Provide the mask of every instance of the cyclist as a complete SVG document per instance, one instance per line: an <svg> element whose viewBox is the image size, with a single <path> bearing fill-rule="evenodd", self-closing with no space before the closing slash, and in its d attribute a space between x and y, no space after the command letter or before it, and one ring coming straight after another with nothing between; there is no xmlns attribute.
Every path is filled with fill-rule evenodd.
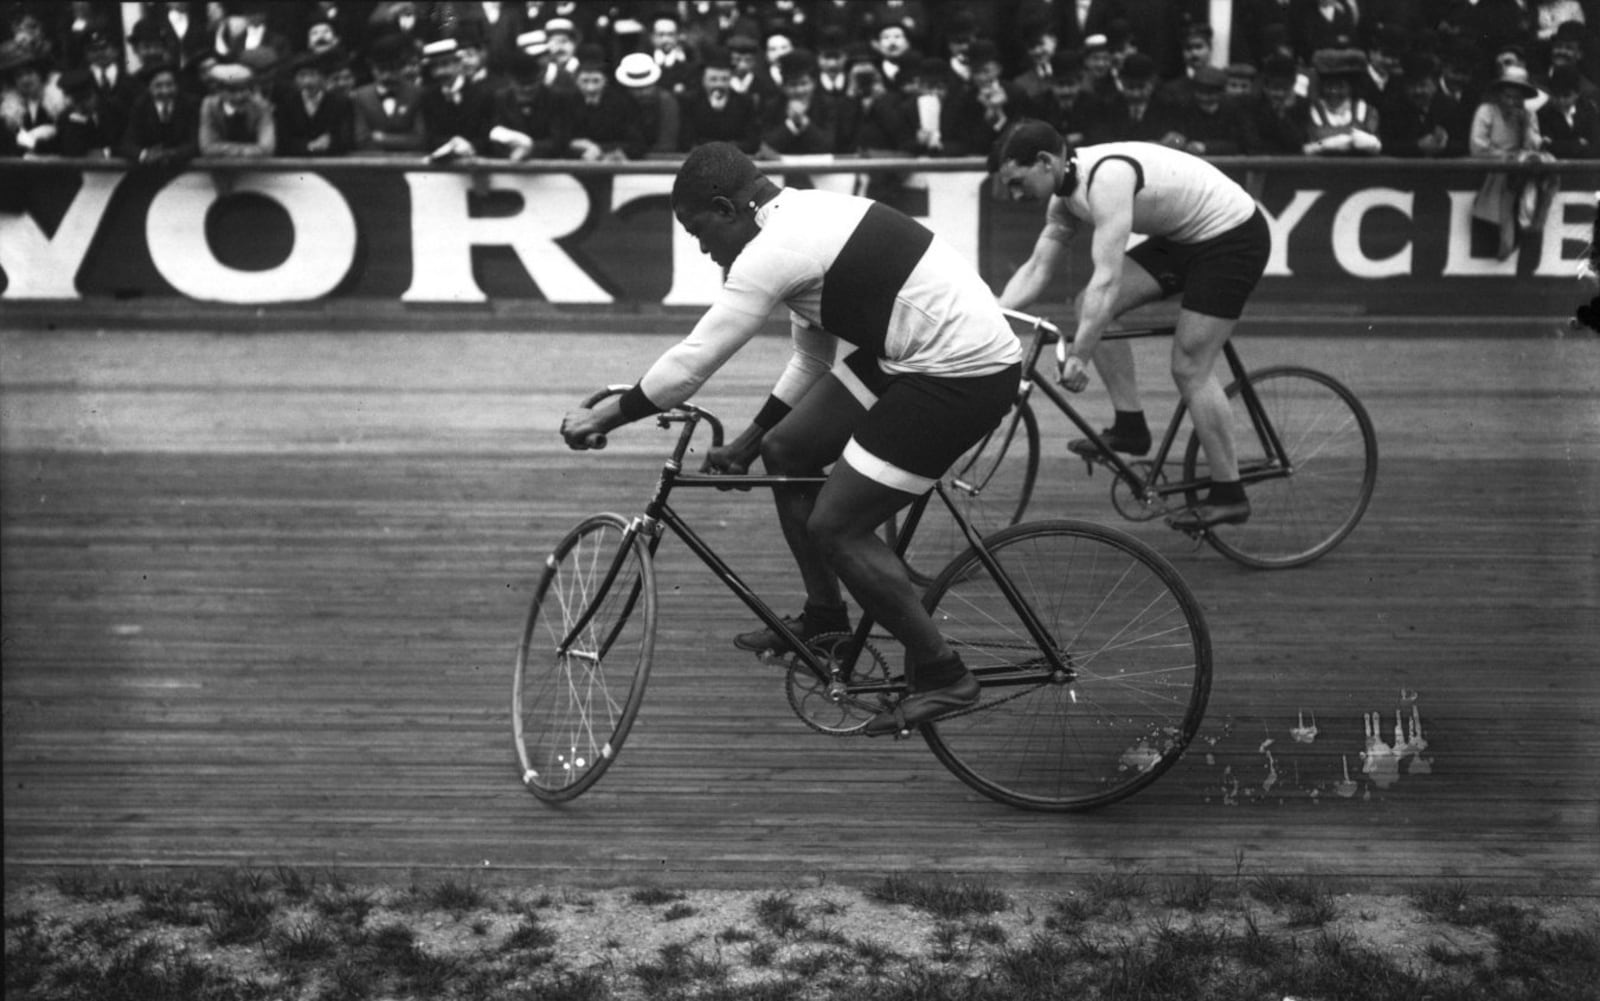
<svg viewBox="0 0 1600 1001"><path fill-rule="evenodd" d="M759 454L769 475L829 476L821 487L790 487L774 491L780 525L808 595L802 615L785 621L801 640L850 628L840 580L864 610L904 645L911 692L897 708L870 721L866 732L882 735L976 702L979 686L925 611L904 565L876 533L881 523L931 487L959 455L999 423L1019 391L1022 348L981 275L950 246L904 214L864 198L813 190L780 189L731 143L709 143L692 149L676 176L671 199L676 219L724 271L724 286L689 336L661 356L626 394L566 415L561 430L571 448L584 448L594 435L665 410L689 398L710 375L759 331L779 303L790 310L793 354L750 427L704 460L707 473L742 474ZM735 638L743 650L787 652L777 632L765 628Z"/></svg>
<svg viewBox="0 0 1600 1001"><path fill-rule="evenodd" d="M1172 518L1173 527L1188 531L1248 520L1251 506L1239 478L1226 393L1213 371L1215 361L1264 270L1270 251L1270 231L1253 197L1203 158L1147 142L1115 142L1071 148L1057 131L1043 122L1023 119L997 139L989 163L997 187L1013 200L1048 200L1045 222L1031 255L1007 283L1000 297L1001 305L1022 310L1043 294L1077 230L1091 226L1093 274L1074 302L1078 320L1072 341L1058 344L1061 385L1076 393L1088 386L1087 360L1094 360L1115 410L1114 422L1102 435L1111 449L1139 456L1149 451L1151 438L1140 400L1132 351L1126 341L1100 341L1109 323L1129 310L1183 292L1171 356L1171 374L1189 411L1209 465L1211 482L1206 498ZM1094 444L1082 439L1068 443L1073 452L1093 458ZM1127 238L1136 233L1148 238L1130 249Z"/></svg>

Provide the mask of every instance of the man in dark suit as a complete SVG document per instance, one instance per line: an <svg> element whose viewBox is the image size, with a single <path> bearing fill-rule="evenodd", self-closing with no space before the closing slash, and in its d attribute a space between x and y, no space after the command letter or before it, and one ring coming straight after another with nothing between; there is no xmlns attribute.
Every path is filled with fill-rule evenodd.
<svg viewBox="0 0 1600 1001"><path fill-rule="evenodd" d="M412 41L397 33L390 33L375 40L368 53L373 82L356 88L352 95L354 148L363 153L421 153L425 147L420 110L421 90L409 77L407 71L414 54Z"/></svg>
<svg viewBox="0 0 1600 1001"><path fill-rule="evenodd" d="M198 154L199 99L179 87L179 71L174 64L159 64L142 68L139 75L145 90L134 102L119 149L121 156L140 165L163 166L179 169Z"/></svg>
<svg viewBox="0 0 1600 1001"><path fill-rule="evenodd" d="M734 92L731 87L732 68L728 52L717 47L704 53L699 89L688 93L681 104L679 151L685 152L706 142L723 141L732 143L747 154L754 154L759 146L761 125L755 104L748 95Z"/></svg>
<svg viewBox="0 0 1600 1001"><path fill-rule="evenodd" d="M524 49L518 51L508 65L509 85L496 96L493 106L487 155L514 160L559 158L565 154L570 138L566 130L571 127L570 94L557 92L544 82L545 65L541 53Z"/></svg>
<svg viewBox="0 0 1600 1001"><path fill-rule="evenodd" d="M126 117L140 91L139 85L122 61L117 38L108 32L96 30L89 33L85 41L86 64L103 107L114 110Z"/></svg>
<svg viewBox="0 0 1600 1001"><path fill-rule="evenodd" d="M431 158L440 159L474 155L486 147L492 114L492 93L468 83L458 53L458 44L455 39L444 39L427 44L423 52L430 80L418 101L425 146Z"/></svg>
<svg viewBox="0 0 1600 1001"><path fill-rule="evenodd" d="M1412 53L1401 62L1400 97L1384 105L1380 110L1379 129L1385 155L1406 158L1428 158L1446 156L1452 145L1449 130L1459 117L1455 103L1440 93L1436 79L1438 71L1437 61L1425 53Z"/></svg>
<svg viewBox="0 0 1600 1001"><path fill-rule="evenodd" d="M1212 66L1201 66L1191 79L1194 104L1177 112L1173 125L1179 140L1176 145L1185 151L1198 156L1229 156L1242 154L1254 145L1247 120L1237 106L1224 98L1228 78L1224 71Z"/></svg>
<svg viewBox="0 0 1600 1001"><path fill-rule="evenodd" d="M1582 77L1575 65L1561 65L1552 72L1549 84L1551 99L1537 112L1540 131L1548 143L1548 152L1560 159L1584 159L1600 157L1600 106L1582 94Z"/></svg>
<svg viewBox="0 0 1600 1001"><path fill-rule="evenodd" d="M1134 53L1125 60L1120 74L1121 90L1107 95L1097 95L1085 129L1089 143L1131 140L1158 142L1169 141L1175 133L1175 109L1155 99L1156 71L1154 60L1142 53Z"/></svg>
<svg viewBox="0 0 1600 1001"><path fill-rule="evenodd" d="M1283 54L1273 54L1262 61L1260 93L1246 105L1246 114L1250 121L1252 147L1247 153L1266 155L1302 155L1309 127L1309 102L1296 93L1297 68L1293 57Z"/></svg>
<svg viewBox="0 0 1600 1001"><path fill-rule="evenodd" d="M56 83L68 102L57 121L56 153L68 157L107 158L119 144L125 125L125 113L120 106L110 105L100 97L89 69L80 67L61 74Z"/></svg>
<svg viewBox="0 0 1600 1001"><path fill-rule="evenodd" d="M642 129L638 104L630 95L610 85L610 69L602 60L585 58L580 64L576 73L577 97L573 102L567 156L583 160L616 162L642 158L649 148Z"/></svg>
<svg viewBox="0 0 1600 1001"><path fill-rule="evenodd" d="M328 56L307 52L298 57L291 66L295 91L277 104L278 154L286 156L343 156L354 148L354 115L350 99L328 89L328 78L331 60Z"/></svg>

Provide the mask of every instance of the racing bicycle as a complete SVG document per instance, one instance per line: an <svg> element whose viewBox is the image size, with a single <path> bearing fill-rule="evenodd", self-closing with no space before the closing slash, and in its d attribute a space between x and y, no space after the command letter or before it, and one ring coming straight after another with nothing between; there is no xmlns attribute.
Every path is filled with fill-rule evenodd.
<svg viewBox="0 0 1600 1001"><path fill-rule="evenodd" d="M1254 510L1246 523L1214 526L1195 534L1228 558L1251 568L1276 569L1306 565L1331 551L1354 530L1367 509L1376 484L1379 451L1372 421L1357 396L1331 375L1293 364L1246 371L1231 338L1222 349L1232 380L1226 387L1241 478ZM1149 459L1132 459L1114 452L1074 407L1066 391L1038 367L1047 347L1061 340L1060 328L1042 318L1006 309L1012 323L1029 331L1019 397L1000 425L956 462L943 481L950 495L977 531L989 532L1021 521L1029 507L1041 465L1041 434L1033 402L1036 393L1055 405L1091 445L1087 471L1103 468L1111 473L1110 499L1123 518L1137 522L1170 516L1199 502L1210 481L1204 452L1181 400ZM950 522L925 527L905 558L916 579L924 580L965 543L962 530ZM1172 336L1173 326L1108 331L1105 340ZM884 528L885 539L896 544L899 522L892 519Z"/></svg>
<svg viewBox="0 0 1600 1001"><path fill-rule="evenodd" d="M1208 698L1213 657L1201 607L1170 562L1120 529L1064 520L1016 524L981 539L944 482L909 506L899 533L903 552L931 499L938 498L964 533L966 546L927 586L923 603L982 686L976 705L917 727L933 754L961 780L988 797L1015 807L1051 811L1084 810L1120 800L1145 787L1175 764L1195 736ZM563 537L545 561L518 644L512 698L513 735L522 782L539 799L558 804L584 794L615 764L638 714L656 654L657 626L662 614L695 614L695 609L661 609L653 570L663 538L673 534L767 626L785 637L793 654L768 659L783 669L789 708L811 730L839 737L858 735L875 714L893 707L908 691L890 636L864 617L853 631L801 640L670 503L679 489L771 488L823 483L822 478L705 474L684 469L697 428L708 427L713 447L723 440L722 423L707 409L685 403L656 417L658 426L679 431L653 491L637 517L602 512L583 519ZM609 387L584 402L588 407L628 387Z"/></svg>

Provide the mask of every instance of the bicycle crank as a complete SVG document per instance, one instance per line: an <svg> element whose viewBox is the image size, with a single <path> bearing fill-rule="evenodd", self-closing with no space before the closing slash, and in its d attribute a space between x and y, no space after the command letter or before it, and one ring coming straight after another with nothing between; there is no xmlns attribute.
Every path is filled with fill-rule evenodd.
<svg viewBox="0 0 1600 1001"><path fill-rule="evenodd" d="M1120 515L1130 521L1139 522L1152 520L1168 513L1167 506L1156 492L1156 488L1166 481L1163 471L1155 471L1154 479L1149 478L1154 467L1149 460L1139 460L1130 463L1131 468L1138 474L1138 485L1132 484L1121 475L1114 475L1110 489L1111 502Z"/></svg>
<svg viewBox="0 0 1600 1001"><path fill-rule="evenodd" d="M791 710L809 727L820 732L840 736L859 733L870 719L886 706L886 697L881 695L859 696L849 694L851 684L886 685L889 675L886 660L871 643L864 644L847 676L841 659L848 650L854 638L851 633L826 633L813 638L808 645L827 671L827 679L820 678L798 657L789 658L785 687Z"/></svg>

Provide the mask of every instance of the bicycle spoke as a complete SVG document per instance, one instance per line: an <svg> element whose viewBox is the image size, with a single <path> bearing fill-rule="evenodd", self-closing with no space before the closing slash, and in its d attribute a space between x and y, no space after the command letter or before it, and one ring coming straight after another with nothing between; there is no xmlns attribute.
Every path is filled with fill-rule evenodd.
<svg viewBox="0 0 1600 1001"><path fill-rule="evenodd" d="M514 731L525 784L535 794L551 800L572 799L593 784L616 756L639 708L653 648L655 624L654 580L648 552L619 517L599 515L582 522L552 553L530 610L518 656L514 694Z"/></svg>
<svg viewBox="0 0 1600 1001"><path fill-rule="evenodd" d="M978 708L922 728L933 751L959 776L985 794L1015 805L1043 809L1082 809L1129 795L1171 765L1197 728L1209 685L1209 642L1199 610L1169 563L1124 533L1075 521L1019 525L989 539L998 563L1056 644L1068 674L1016 690L988 686ZM984 683L1011 668L1039 662L1041 651L996 582L976 561L947 568L928 594L941 628Z"/></svg>

